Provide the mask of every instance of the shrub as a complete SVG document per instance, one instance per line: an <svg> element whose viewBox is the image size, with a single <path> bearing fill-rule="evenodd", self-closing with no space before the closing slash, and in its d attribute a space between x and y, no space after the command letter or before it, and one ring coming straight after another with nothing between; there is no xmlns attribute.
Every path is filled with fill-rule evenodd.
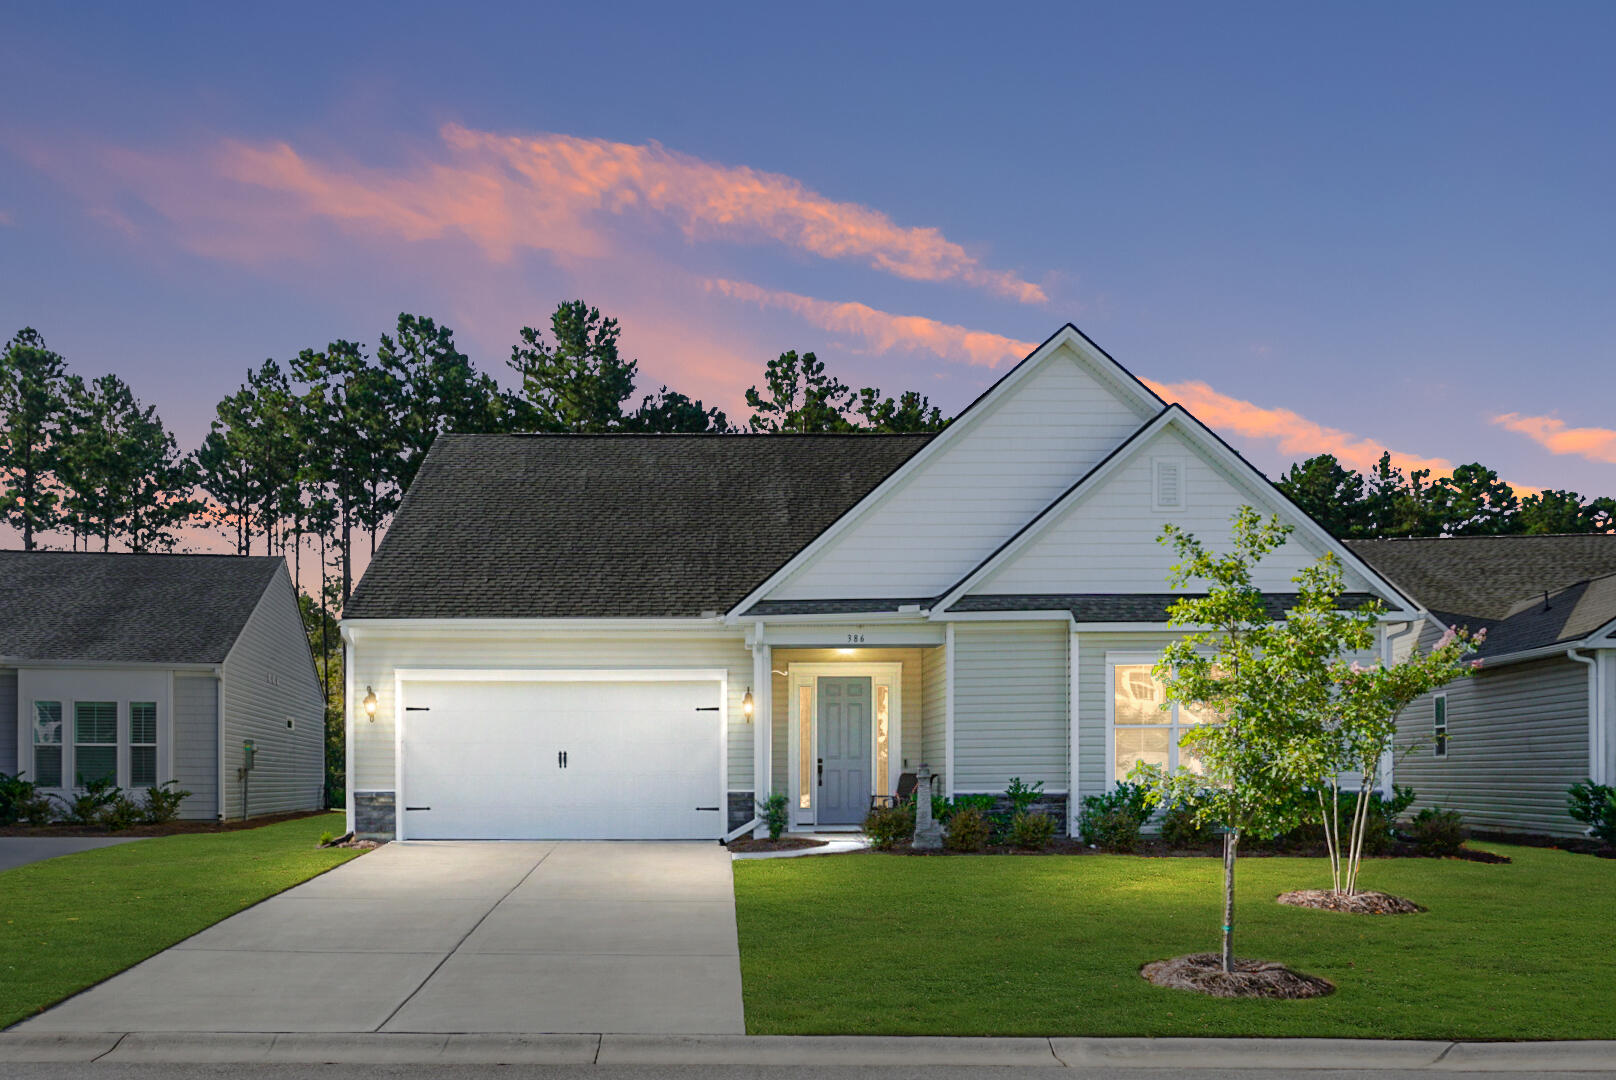
<svg viewBox="0 0 1616 1080"><path fill-rule="evenodd" d="M957 806L950 816L946 828L944 843L949 850L959 852L978 852L987 844L989 837L989 822L985 813L976 805Z"/></svg>
<svg viewBox="0 0 1616 1080"><path fill-rule="evenodd" d="M163 824L173 821L178 817L181 804L192 792L177 788L177 781L169 780L160 785L154 785L146 790L145 801L141 809L141 818L146 824Z"/></svg>
<svg viewBox="0 0 1616 1080"><path fill-rule="evenodd" d="M63 820L67 824L98 827L104 827L104 818L112 805L123 793L111 780L100 779L87 782L82 789L69 798L62 800L64 809Z"/></svg>
<svg viewBox="0 0 1616 1080"><path fill-rule="evenodd" d="M114 788L112 797L101 810L96 822L101 827L112 832L120 831L140 822L144 816L143 807L121 789Z"/></svg>
<svg viewBox="0 0 1616 1080"><path fill-rule="evenodd" d="M20 823L35 825L47 824L55 814L49 797L38 791L34 783L23 779L23 773L11 774L0 773L0 826Z"/></svg>
<svg viewBox="0 0 1616 1080"><path fill-rule="evenodd" d="M1041 850L1049 844L1055 834L1055 820L1046 814L1021 812L1014 817L1009 832L1010 842L1019 848L1026 850Z"/></svg>
<svg viewBox="0 0 1616 1080"><path fill-rule="evenodd" d="M1043 781L1036 781L1030 785L1024 783L1020 777L1012 777L1003 796L1005 808L1001 813L994 810L1000 800L988 798L985 809L989 816L993 843L1013 842L1012 834L1016 818L1029 812L1034 804L1043 796ZM973 799L987 799L983 796L972 796Z"/></svg>
<svg viewBox="0 0 1616 1080"><path fill-rule="evenodd" d="M1137 850L1142 826L1149 816L1146 786L1120 782L1111 792L1083 798L1079 822L1079 836L1084 843L1111 852L1129 853Z"/></svg>
<svg viewBox="0 0 1616 1080"><path fill-rule="evenodd" d="M1162 840L1168 847L1176 849L1201 847L1213 841L1217 835L1217 829L1215 825L1198 817L1199 803L1192 798L1174 801L1167 809L1163 817L1160 831Z"/></svg>
<svg viewBox="0 0 1616 1080"><path fill-rule="evenodd" d="M1435 807L1428 807L1417 813L1404 831L1406 837L1421 855L1435 857L1452 855L1458 852L1468 835L1459 812Z"/></svg>
<svg viewBox="0 0 1616 1080"><path fill-rule="evenodd" d="M767 826L770 840L778 840L788 826L787 795L777 792L769 795L767 799L756 801L759 814Z"/></svg>
<svg viewBox="0 0 1616 1080"><path fill-rule="evenodd" d="M1572 785L1569 790L1568 812L1572 818L1587 825L1591 834L1608 844L1616 845L1616 788L1606 785L1595 784L1591 779Z"/></svg>
<svg viewBox="0 0 1616 1080"><path fill-rule="evenodd" d="M863 829L873 848L880 850L889 850L912 839L915 827L916 811L914 803L910 801L892 806L872 808L865 819Z"/></svg>
<svg viewBox="0 0 1616 1080"><path fill-rule="evenodd" d="M321 847L328 847L332 845L336 838L335 834L330 830L322 831L318 844Z"/></svg>

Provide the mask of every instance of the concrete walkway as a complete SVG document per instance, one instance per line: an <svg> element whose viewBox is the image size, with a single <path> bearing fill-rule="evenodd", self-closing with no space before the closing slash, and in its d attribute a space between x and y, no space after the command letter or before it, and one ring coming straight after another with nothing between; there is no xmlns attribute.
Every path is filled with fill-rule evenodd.
<svg viewBox="0 0 1616 1080"><path fill-rule="evenodd" d="M390 844L233 917L12 1029L30 1035L65 1032L494 1033L742 1033L744 1028L730 856L716 844L422 842Z"/></svg>
<svg viewBox="0 0 1616 1080"><path fill-rule="evenodd" d="M0 837L0 871L60 856L98 848L132 842L141 838L133 837Z"/></svg>

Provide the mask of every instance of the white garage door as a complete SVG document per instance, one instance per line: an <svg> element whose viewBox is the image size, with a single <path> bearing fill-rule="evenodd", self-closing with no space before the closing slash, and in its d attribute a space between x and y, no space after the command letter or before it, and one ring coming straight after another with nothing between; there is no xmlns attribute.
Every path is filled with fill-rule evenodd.
<svg viewBox="0 0 1616 1080"><path fill-rule="evenodd" d="M720 761L723 741L719 681L625 680L617 681L407 681L402 684L400 836L409 839L714 839L723 835L726 816Z"/></svg>

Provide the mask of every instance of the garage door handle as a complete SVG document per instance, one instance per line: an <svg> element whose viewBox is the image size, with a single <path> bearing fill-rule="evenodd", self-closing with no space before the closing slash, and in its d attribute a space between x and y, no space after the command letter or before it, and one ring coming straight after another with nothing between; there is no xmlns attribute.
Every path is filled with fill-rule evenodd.
<svg viewBox="0 0 1616 1080"><path fill-rule="evenodd" d="M716 706L710 707L696 707L694 711L720 711L720 707Z"/></svg>
<svg viewBox="0 0 1616 1080"><path fill-rule="evenodd" d="M406 806L405 811L430 811L432 808L428 806Z"/></svg>
<svg viewBox="0 0 1616 1080"><path fill-rule="evenodd" d="M698 806L693 809L697 811L704 811L716 812L720 810L719 806L702 807Z"/></svg>

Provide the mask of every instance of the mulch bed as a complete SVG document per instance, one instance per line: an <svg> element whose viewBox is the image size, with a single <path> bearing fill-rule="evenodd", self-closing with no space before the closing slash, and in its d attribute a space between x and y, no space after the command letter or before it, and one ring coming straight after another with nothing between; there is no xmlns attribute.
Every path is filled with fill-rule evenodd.
<svg viewBox="0 0 1616 1080"><path fill-rule="evenodd" d="M1541 834L1519 833L1501 831L1470 829L1470 835L1473 839L1524 846L1555 849L1605 858L1616 858L1616 847L1592 837L1580 838L1557 837Z"/></svg>
<svg viewBox="0 0 1616 1080"><path fill-rule="evenodd" d="M827 846L828 841L797 836L783 836L777 840L771 840L767 838L743 838L732 841L728 844L729 851L743 853L785 851Z"/></svg>
<svg viewBox="0 0 1616 1080"><path fill-rule="evenodd" d="M942 855L1096 855L1109 853L1089 846L1074 838L1057 837L1041 850L1029 850L1007 845L990 845L977 852L929 851L915 851L907 844L899 844L885 853L923 856ZM1149 838L1142 840L1137 850L1128 854L1150 858L1221 858L1221 844L1213 844L1198 848L1175 848ZM1329 854L1325 848L1260 846L1254 844L1248 848L1244 842L1239 853L1241 858L1285 857L1324 858ZM1503 864L1511 862L1510 857L1462 847L1458 852L1446 857L1483 863ZM1366 860L1393 858L1436 858L1421 853L1411 845L1399 843L1383 854L1365 856Z"/></svg>
<svg viewBox="0 0 1616 1080"><path fill-rule="evenodd" d="M1223 971L1221 956L1210 953L1200 953L1149 963L1140 970L1143 978L1158 986L1194 991L1218 998L1304 999L1327 995L1334 991L1334 985L1325 979L1293 971L1278 963L1236 958L1233 973Z"/></svg>
<svg viewBox="0 0 1616 1080"><path fill-rule="evenodd" d="M1348 913L1379 915L1410 914L1424 912L1425 908L1407 899L1376 891L1362 891L1347 896L1327 890L1305 889L1284 893L1277 897L1277 902L1285 905Z"/></svg>
<svg viewBox="0 0 1616 1080"><path fill-rule="evenodd" d="M326 809L260 816L223 822L200 820L179 820L159 825L141 824L113 832L104 829L86 826L54 824L40 826L14 825L0 827L0 837L148 837L195 833L217 833L248 829L330 813Z"/></svg>

